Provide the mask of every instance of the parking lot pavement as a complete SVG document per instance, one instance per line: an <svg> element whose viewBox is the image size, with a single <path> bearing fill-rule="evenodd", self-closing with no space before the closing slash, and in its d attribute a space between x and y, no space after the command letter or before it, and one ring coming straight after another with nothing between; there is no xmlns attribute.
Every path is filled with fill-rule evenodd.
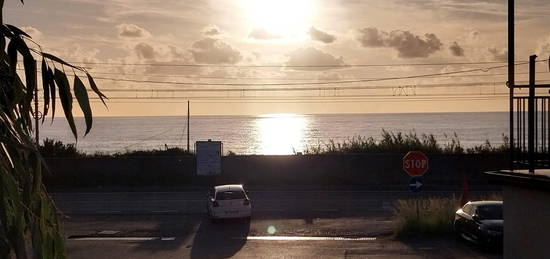
<svg viewBox="0 0 550 259"><path fill-rule="evenodd" d="M453 239L392 240L391 236L393 203L410 195L406 192L327 190L288 191L274 190L264 191L256 190L249 193L253 203L253 215L251 221L228 220L214 225L205 216L205 193L201 191L169 192L147 192L57 193L53 195L57 205L62 211L62 231L67 240L66 244L69 258L223 258L229 257L244 258L501 258L498 253L486 252ZM430 196L451 195L447 192L425 193Z"/></svg>
<svg viewBox="0 0 550 259"><path fill-rule="evenodd" d="M501 258L499 254L480 250L466 243L447 238L439 239L421 239L395 240L390 236L391 221L381 218L320 218L288 219L254 218L249 222L241 220L227 220L214 224L201 215L156 215L142 216L110 215L108 216L77 216L64 219L63 232L68 239L66 244L69 258L224 258L228 257L243 258Z"/></svg>

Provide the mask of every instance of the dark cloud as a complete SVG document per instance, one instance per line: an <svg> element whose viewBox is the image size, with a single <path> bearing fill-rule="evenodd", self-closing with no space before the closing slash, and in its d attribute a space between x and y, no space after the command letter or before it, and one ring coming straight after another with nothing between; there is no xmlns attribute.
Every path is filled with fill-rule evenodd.
<svg viewBox="0 0 550 259"><path fill-rule="evenodd" d="M252 38L260 40L270 40L275 39L282 38L282 36L277 34L272 33L268 31L263 28L256 28L249 34L249 38Z"/></svg>
<svg viewBox="0 0 550 259"><path fill-rule="evenodd" d="M451 52L453 56L461 57L465 55L464 50L457 42L453 42L449 47L449 49Z"/></svg>
<svg viewBox="0 0 550 259"><path fill-rule="evenodd" d="M312 47L307 48L299 49L292 52L288 55L289 59L286 63L287 66L338 66L345 65L342 57L338 58L328 53L327 53ZM319 70L334 69L330 67L294 67L291 69L300 70Z"/></svg>
<svg viewBox="0 0 550 259"><path fill-rule="evenodd" d="M396 30L389 32L380 31L376 28L369 27L359 30L360 34L359 41L363 47L385 47L392 48L398 51L398 56L402 58L419 58L426 57L440 50L443 45L440 40L435 34L429 33L425 34L423 38L408 31Z"/></svg>
<svg viewBox="0 0 550 259"><path fill-rule="evenodd" d="M508 57L508 52L506 48L498 49L494 47L490 48L487 49L487 50L491 59L495 61L500 61L504 62L507 61Z"/></svg>
<svg viewBox="0 0 550 259"><path fill-rule="evenodd" d="M145 29L138 26L134 24L120 24L116 26L116 27L118 31L119 37L124 38L147 38L151 36L150 32L149 32Z"/></svg>
<svg viewBox="0 0 550 259"><path fill-rule="evenodd" d="M139 43L134 47L134 51L135 51L137 56L141 59L150 59L150 60L155 58L155 53L154 48L150 45L146 43Z"/></svg>
<svg viewBox="0 0 550 259"><path fill-rule="evenodd" d="M212 36L219 35L220 34L220 30L215 26L210 26L206 28L205 27L204 33L203 31L204 35L208 36Z"/></svg>
<svg viewBox="0 0 550 259"><path fill-rule="evenodd" d="M359 41L363 47L382 47L386 46L385 44L385 40L387 37L387 33L380 31L376 28L370 27L362 29L359 30L360 34Z"/></svg>
<svg viewBox="0 0 550 259"><path fill-rule="evenodd" d="M227 63L232 64L237 63L242 60L242 56L240 52L229 45L228 44L217 39L207 37L198 41L194 42L191 49L189 50L192 54L195 61L199 63L216 64L223 63Z"/></svg>
<svg viewBox="0 0 550 259"><path fill-rule="evenodd" d="M312 26L309 30L310 39L320 41L324 43L331 43L335 41L336 39L336 37L335 36L323 31L319 30L316 28Z"/></svg>

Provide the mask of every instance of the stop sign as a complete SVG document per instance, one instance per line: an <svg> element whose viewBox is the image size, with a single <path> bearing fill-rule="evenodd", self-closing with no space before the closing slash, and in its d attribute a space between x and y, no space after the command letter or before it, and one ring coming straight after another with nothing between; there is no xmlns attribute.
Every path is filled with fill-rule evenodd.
<svg viewBox="0 0 550 259"><path fill-rule="evenodd" d="M428 169L428 157L423 153L419 151L409 151L403 158L403 170L411 176L422 176Z"/></svg>

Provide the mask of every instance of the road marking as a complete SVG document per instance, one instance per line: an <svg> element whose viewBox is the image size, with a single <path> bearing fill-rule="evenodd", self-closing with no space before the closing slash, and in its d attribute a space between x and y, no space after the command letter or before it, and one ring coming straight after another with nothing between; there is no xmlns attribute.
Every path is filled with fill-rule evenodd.
<svg viewBox="0 0 550 259"><path fill-rule="evenodd" d="M97 233L99 235L113 235L118 233L121 231L109 230L104 230Z"/></svg>
<svg viewBox="0 0 550 259"><path fill-rule="evenodd" d="M71 240L80 241L152 241L156 240L167 241L172 241L176 239L175 237L70 237L67 239Z"/></svg>
<svg viewBox="0 0 550 259"><path fill-rule="evenodd" d="M244 237L233 238L236 239L256 240L273 241L375 241L377 237L329 237L297 236L248 236Z"/></svg>

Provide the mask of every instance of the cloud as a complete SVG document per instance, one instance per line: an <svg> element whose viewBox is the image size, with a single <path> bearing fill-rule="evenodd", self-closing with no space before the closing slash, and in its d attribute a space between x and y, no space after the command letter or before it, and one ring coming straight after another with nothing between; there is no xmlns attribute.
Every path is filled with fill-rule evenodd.
<svg viewBox="0 0 550 259"><path fill-rule="evenodd" d="M240 52L229 45L228 44L217 39L207 37L193 43L191 49L189 50L192 54L195 61L199 63L215 64L226 63L232 64L237 63L242 60L242 56Z"/></svg>
<svg viewBox="0 0 550 259"><path fill-rule="evenodd" d="M548 37L538 42L537 53L540 57L548 58L548 57L550 54L550 36L548 36Z"/></svg>
<svg viewBox="0 0 550 259"><path fill-rule="evenodd" d="M398 51L398 56L401 58L424 58L440 50L443 45L438 37L432 33L426 33L423 38L408 31L396 30L389 32L380 31L376 28L370 27L359 30L360 34L358 40L363 47L383 47L392 48Z"/></svg>
<svg viewBox="0 0 550 259"><path fill-rule="evenodd" d="M151 37L151 33L145 29L134 24L120 24L116 26L116 27L118 31L118 34L120 38L127 38L136 39L136 38L143 39Z"/></svg>
<svg viewBox="0 0 550 259"><path fill-rule="evenodd" d="M139 59L155 59L155 52L154 48L150 45L146 43L138 43L134 48L134 50Z"/></svg>
<svg viewBox="0 0 550 259"><path fill-rule="evenodd" d="M23 31L30 35L31 37L32 38L36 40L41 38L43 33L36 28L31 26L22 26L24 27L20 27Z"/></svg>
<svg viewBox="0 0 550 259"><path fill-rule="evenodd" d="M500 61L504 62L508 60L508 52L506 48L498 49L496 47L492 47L487 49L488 54L490 59L496 61Z"/></svg>
<svg viewBox="0 0 550 259"><path fill-rule="evenodd" d="M327 53L312 47L295 50L288 55L289 59L286 63L287 66L338 66L345 65L342 57L338 58L328 53ZM334 67L294 67L291 69L300 70L319 70L334 69Z"/></svg>
<svg viewBox="0 0 550 259"><path fill-rule="evenodd" d="M218 35L220 34L220 30L214 25L213 25L206 27L203 32L204 35L207 36L213 36Z"/></svg>
<svg viewBox="0 0 550 259"><path fill-rule="evenodd" d="M309 30L310 39L320 41L324 43L331 43L335 41L336 39L336 37L335 36L323 31L319 30L312 26Z"/></svg>
<svg viewBox="0 0 550 259"><path fill-rule="evenodd" d="M277 34L272 33L268 31L263 28L256 28L249 34L249 38L252 38L260 40L269 40L282 38L282 36Z"/></svg>
<svg viewBox="0 0 550 259"><path fill-rule="evenodd" d="M464 51L464 47L463 49L456 41L449 46L449 50L450 50L453 56L459 57L463 57L465 55Z"/></svg>
<svg viewBox="0 0 550 259"><path fill-rule="evenodd" d="M382 31L380 31L376 28L370 27L362 29L359 30L360 34L359 41L363 47L386 47L385 40L387 37L387 33Z"/></svg>

